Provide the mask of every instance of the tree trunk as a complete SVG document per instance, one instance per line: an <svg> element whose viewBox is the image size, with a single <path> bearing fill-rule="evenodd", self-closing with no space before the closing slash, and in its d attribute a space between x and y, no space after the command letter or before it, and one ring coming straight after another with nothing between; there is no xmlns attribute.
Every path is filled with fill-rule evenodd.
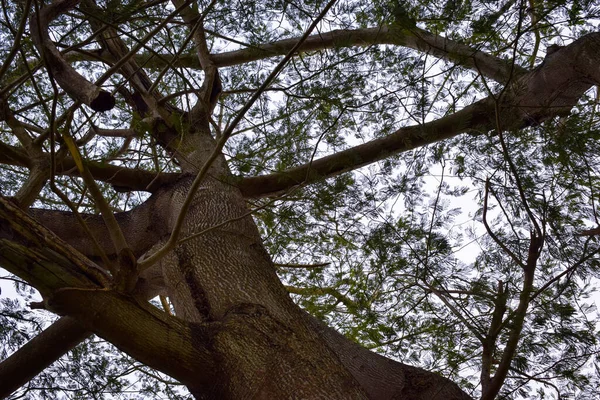
<svg viewBox="0 0 600 400"><path fill-rule="evenodd" d="M259 233L251 217L247 216L219 227L180 245L160 262L168 294L173 303L177 316L191 322L203 324L217 322L219 327L211 332L210 347L219 363L219 380L210 387L189 387L198 398L287 398L292 393L299 398L367 398L365 394L336 356L311 328L301 310L295 306L279 281L269 256L263 247ZM246 214L245 202L239 191L211 176L204 181L191 206L182 233L182 238ZM174 191L173 204L182 204L191 180L185 178ZM171 207L171 222L176 218L179 207Z"/></svg>
<svg viewBox="0 0 600 400"><path fill-rule="evenodd" d="M217 328L210 331L209 347L218 363L218 378L213 385L188 386L197 398L260 398L269 399L282 398L323 399L382 398L430 399L441 398L468 398L455 384L425 371L419 376L418 369L410 368L370 353L320 324L293 303L276 274L274 265L264 247L257 228L246 207L246 202L239 189L228 184L230 176L224 158L220 155L194 197L181 233L182 240L201 231L210 230L183 243L159 262L169 297L173 303L177 316L191 323L216 324ZM172 191L170 214L165 218L170 232L191 185L192 178L183 178ZM196 166L205 162L212 139L205 133L202 154L196 154Z"/></svg>

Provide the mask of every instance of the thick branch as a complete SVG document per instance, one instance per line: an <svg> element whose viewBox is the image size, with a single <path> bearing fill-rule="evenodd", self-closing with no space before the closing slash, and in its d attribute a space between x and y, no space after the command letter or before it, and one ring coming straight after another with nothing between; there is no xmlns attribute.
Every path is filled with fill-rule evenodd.
<svg viewBox="0 0 600 400"><path fill-rule="evenodd" d="M185 322L169 315L148 304L141 304L130 297L111 291L91 291L72 289L66 289L55 294L49 301L50 310L74 317L86 328L106 340L144 364L163 372L177 379L190 388L213 385L218 370L209 349L205 346L210 342L213 332L213 328ZM88 310L95 310L91 314Z"/></svg>
<svg viewBox="0 0 600 400"><path fill-rule="evenodd" d="M438 374L397 362L370 351L340 334L316 318L306 314L309 324L321 335L328 345L337 355L342 363L350 372L368 394L370 399L385 400L397 399L416 400L473 400L453 382Z"/></svg>
<svg viewBox="0 0 600 400"><path fill-rule="evenodd" d="M407 29L385 26L355 30L337 30L310 36L298 50L306 52L341 47L364 46L383 44L397 45L410 48L427 53L473 70L501 83L505 83L511 75L512 62L492 56L479 50L418 28ZM217 66L224 66L237 65L269 57L286 54L298 41L296 37L256 47L213 55L213 60ZM515 66L516 72L526 72L523 68Z"/></svg>
<svg viewBox="0 0 600 400"><path fill-rule="evenodd" d="M145 364L167 373L192 388L211 383L216 369L210 351L205 347L210 341L212 327L188 324L169 316L148 304L143 304L130 295L123 295L107 289L107 282L100 270L61 240L29 217L8 201L0 198L0 262L6 269L29 282L41 292L47 308L55 313L74 317L88 330L94 332Z"/></svg>
<svg viewBox="0 0 600 400"><path fill-rule="evenodd" d="M385 158L391 155L403 152L453 137L463 132L475 130L487 131L493 127L490 118L494 108L487 99L476 103L458 112L435 121L418 126L413 126L402 128L390 135L316 160L311 163L273 174L255 177L243 178L238 185L246 197L258 197L278 194L294 186L307 184L352 170Z"/></svg>
<svg viewBox="0 0 600 400"><path fill-rule="evenodd" d="M137 136L139 134L133 129L106 129L95 127L92 128L92 133L96 134L103 137L114 137L129 138Z"/></svg>
<svg viewBox="0 0 600 400"><path fill-rule="evenodd" d="M0 398L4 398L22 386L85 339L93 334L81 325L76 319L69 317L62 317L6 359L0 362ZM141 300L154 298L158 294L162 292L164 283L157 282L157 278L162 281L161 271L148 270L141 274L135 292L136 296Z"/></svg>
<svg viewBox="0 0 600 400"><path fill-rule="evenodd" d="M90 16L89 21L92 28L98 33L98 37L103 49L111 55L115 62L111 67L112 70L120 72L133 87L145 103L144 109L149 109L158 113L159 111L156 106L156 98L146 91L152 86L150 80L145 71L140 68L132 57L136 53L130 50L126 45L116 29L116 28L108 24L105 25L101 18L103 10L97 6L95 1L91 0L84 0L81 7L83 12ZM146 37L141 41L135 45L140 47L151 37ZM141 112L139 108L135 111Z"/></svg>
<svg viewBox="0 0 600 400"><path fill-rule="evenodd" d="M384 26L354 30L336 30L310 36L298 50L304 52L344 47L380 45L385 44L402 46L425 52L473 70L495 81L505 83L511 75L511 68L516 73L524 73L525 69L519 66L514 66L511 61L496 57L471 47L418 28L414 28L410 30ZM212 55L212 60L217 67L232 66L276 56L284 55L298 42L299 38L291 38L249 48ZM164 67L168 61L175 67L200 68L196 54L183 55L178 57L161 53L160 57L150 54L143 54L136 57L136 61L148 68ZM92 61L99 60L95 53L87 50L84 52L72 51L67 54L68 60L75 61L87 60Z"/></svg>
<svg viewBox="0 0 600 400"><path fill-rule="evenodd" d="M167 225L164 220L163 211L169 207L170 196L167 190L161 190L143 203L130 211L115 214L116 219L134 253L137 258L147 251L164 236L168 234ZM90 244L90 240L73 214L69 212L38 209L32 209L28 213L80 252L91 258L99 257L94 247ZM116 256L115 251L102 218L97 215L85 215L84 218L88 226L95 236L98 242L107 255L112 257Z"/></svg>
<svg viewBox="0 0 600 400"><path fill-rule="evenodd" d="M106 182L114 186L117 191L142 191L155 192L164 186L172 184L178 180L181 174L176 173L158 173L137 169L133 169L107 164L96 162L88 162L87 166L93 177L97 180ZM67 157L57 167L57 174L62 174L72 176L79 176L73 158Z"/></svg>
<svg viewBox="0 0 600 400"><path fill-rule="evenodd" d="M172 185L165 185L142 204L129 211L115 214L116 219L134 253L138 257L150 249L163 236L167 234L167 225L164 220L162 210L169 208ZM30 209L29 215L41 222L44 227L52 231L71 246L88 257L95 258L100 256L95 247L75 216L71 212L39 209ZM85 215L84 218L89 228L93 231L100 246L105 254L115 257L115 250L110 240L106 226L99 215ZM7 218L15 207L0 197L0 202L9 208L6 212L6 217L0 219L0 238L4 237L3 232L17 223Z"/></svg>
<svg viewBox="0 0 600 400"><path fill-rule="evenodd" d="M26 151L22 148L8 145L4 143L0 142L0 163L16 166L29 167L31 163Z"/></svg>
<svg viewBox="0 0 600 400"><path fill-rule="evenodd" d="M102 269L76 251L70 246L26 214L15 204L10 201L0 197L0 263L4 268L28 282L38 289L43 296L63 287L73 287L98 288L107 287L110 279Z"/></svg>

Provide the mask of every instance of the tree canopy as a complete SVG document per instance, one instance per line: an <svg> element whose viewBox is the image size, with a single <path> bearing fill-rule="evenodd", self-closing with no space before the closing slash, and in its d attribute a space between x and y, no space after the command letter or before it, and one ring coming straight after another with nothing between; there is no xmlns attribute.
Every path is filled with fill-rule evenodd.
<svg viewBox="0 0 600 400"><path fill-rule="evenodd" d="M594 399L600 397L599 316L593 298L600 277L599 158L600 8L593 0L300 1L82 0L3 0L0 22L0 256L2 295L0 302L0 382L21 382L13 398L184 398L211 398L188 378L215 365L235 365L214 357L214 347L198 347L211 323L229 322L230 309L260 320L263 311L243 307L259 304L278 322L263 326L253 320L239 329L279 330L291 306L275 306L281 288L303 309L370 351L454 381L467 397L487 399ZM237 278L225 279L187 253L204 246L217 253L216 262L242 259ZM253 241L251 253L236 253L212 233L253 232L254 219L268 255ZM406 377L401 399L431 390ZM273 286L269 273L249 268L269 259L283 285ZM169 262L179 265L182 276L156 270L153 266ZM384 399L352 373L367 397ZM141 341L147 331L148 353L126 336ZM329 360L315 368L315 376L329 370ZM196 277L219 293L197 286ZM288 345L273 339L274 348Z"/></svg>

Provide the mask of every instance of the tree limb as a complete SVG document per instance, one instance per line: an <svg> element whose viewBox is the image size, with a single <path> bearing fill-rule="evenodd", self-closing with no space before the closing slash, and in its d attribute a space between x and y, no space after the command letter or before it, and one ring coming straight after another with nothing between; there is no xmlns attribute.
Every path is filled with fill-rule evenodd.
<svg viewBox="0 0 600 400"><path fill-rule="evenodd" d="M0 162L4 164L16 166L28 167L31 161L28 156L26 152L23 148L13 146L0 142Z"/></svg>
<svg viewBox="0 0 600 400"><path fill-rule="evenodd" d="M0 398L4 398L22 386L85 339L93 334L81 325L76 319L69 317L62 317L27 343L6 359L0 362ZM148 271L142 273L134 294L142 300L153 298L162 291L162 283L156 284L154 275L156 271Z"/></svg>
<svg viewBox="0 0 600 400"><path fill-rule="evenodd" d="M162 216L162 209L170 207L170 190L173 185L166 185L142 204L129 211L115 214L115 218L132 248L134 254L137 258L150 249L164 235L168 234L167 225ZM41 222L44 227L50 230L75 249L89 258L98 259L100 255L77 219L71 212L41 209L30 209L28 212L30 216ZM115 250L110 239L106 226L99 215L82 215L88 227L95 233L95 238L103 251L111 258L116 258ZM0 240L3 236L3 232L11 226L8 219L0 219ZM16 207L0 196L0 204L5 204L11 210Z"/></svg>
<svg viewBox="0 0 600 400"><path fill-rule="evenodd" d="M484 52L419 28L403 29L392 26L377 27L354 30L336 30L311 36L304 42L298 51L316 51L331 48L357 46L367 46L379 44L391 44L411 48L471 69L501 83L506 83L511 74L512 62L492 56ZM297 37L251 48L213 55L214 62L219 66L236 65L284 54L297 42ZM517 72L526 72L524 68L515 66Z"/></svg>
<svg viewBox="0 0 600 400"><path fill-rule="evenodd" d="M178 180L181 175L178 173L159 173L137 169L133 169L100 162L89 161L87 166L94 179L108 183L114 186L117 191L141 191L154 192L158 190L163 186L172 184ZM23 148L9 145L0 142L0 163L17 166L26 167L31 167L31 160ZM75 162L72 157L66 157L60 161L56 166L56 175L80 176L77 170ZM48 157L48 162L50 154L44 153L44 157Z"/></svg>
<svg viewBox="0 0 600 400"><path fill-rule="evenodd" d="M161 207L168 207L170 197L164 194L166 189L152 196L142 204L129 211L115 214L115 218L130 245L135 256L139 257L151 248L164 235L168 234L167 225L163 219L161 211ZM90 258L95 259L99 257L82 227L71 212L39 209L30 209L29 214L80 252ZM112 258L116 257L115 249L110 238L105 224L99 215L82 215L86 223L105 253Z"/></svg>
<svg viewBox="0 0 600 400"><path fill-rule="evenodd" d="M7 358L0 362L0 398L5 398L20 387L24 385L63 355L72 349L92 334L74 319L69 317L62 317Z"/></svg>
<svg viewBox="0 0 600 400"><path fill-rule="evenodd" d="M348 339L313 316L306 314L307 321L321 336L338 356L340 360L365 390L371 399L444 400L472 400L472 398L464 392L452 381L438 374L397 362L375 353Z"/></svg>
<svg viewBox="0 0 600 400"><path fill-rule="evenodd" d="M17 138L23 147L29 160L28 167L30 171L26 181L21 187L15 196L21 207L25 209L31 206L37 197L50 176L49 159L45 157L41 146L33 141L26 129L25 125L14 116L8 105L0 100L0 106L3 106L2 114L2 118Z"/></svg>
<svg viewBox="0 0 600 400"><path fill-rule="evenodd" d="M107 280L102 271L8 201L0 197L0 250L0 263L11 272L34 285L42 294L46 308L55 313L74 317L88 330L96 333L145 364L167 373L192 388L211 383L213 376L217 371L210 350L206 347L210 341L212 327L187 323L170 316L150 305L142 303L130 295L124 295L107 289Z"/></svg>
<svg viewBox="0 0 600 400"><path fill-rule="evenodd" d="M204 72L204 81L202 86L198 92L198 101L192 108L192 113L199 113L199 119L210 113L214 108L222 90L221 82L217 67L212 60L207 44L203 25L203 21L208 12L217 3L213 0L205 9L201 15L198 11L188 6L184 7L184 0L171 0L175 7L182 8L181 16L190 29L190 33L195 44L197 56L200 63L200 67Z"/></svg>
<svg viewBox="0 0 600 400"><path fill-rule="evenodd" d="M50 38L48 31L50 22L57 17L75 7L82 0L56 0L51 4L43 7L39 12L32 14L30 21L30 29L33 42L45 60L45 64L63 90L75 99L87 105L96 111L107 111L113 108L115 104L115 99L111 94L90 82L75 70L64 58Z"/></svg>
<svg viewBox="0 0 600 400"><path fill-rule="evenodd" d="M517 73L527 72L524 68L514 65L511 61L493 56L477 49L416 27L409 30L386 26L352 30L336 30L309 36L297 51L303 52L314 51L343 47L380 45L385 44L402 46L428 53L436 57L447 60L472 70L498 82L505 84L511 74L511 67ZM300 38L291 38L239 50L215 54L211 56L212 60L217 67L223 67L237 65L272 57L284 55L298 42ZM161 54L160 58L151 54L142 54L135 57L137 61L149 68L164 67L166 60L176 67L199 68L200 64L195 54L184 55L177 57L167 54ZM72 50L65 55L69 61L80 61L84 60L97 61L94 51L82 51ZM218 33L206 29L206 32L221 37Z"/></svg>
<svg viewBox="0 0 600 400"><path fill-rule="evenodd" d="M489 118L493 109L492 105L486 100L482 100L453 114L419 126L404 127L389 135L313 161L298 167L268 175L242 178L237 184L246 197L263 197L275 195L297 185L305 185L355 169L383 159L389 156L410 150L456 136L461 133L478 129L485 131L492 127Z"/></svg>
<svg viewBox="0 0 600 400"><path fill-rule="evenodd" d="M484 389L482 393L481 400L493 400L499 392L505 380L511 364L517 351L517 347L520 340L524 322L531 299L535 272L537 264L544 241L544 236L537 236L535 231L531 230L530 243L526 265L524 269L522 289L520 293L518 306L514 313L508 317L512 319L507 342L502 354L500 362L494 375L489 381L482 385Z"/></svg>

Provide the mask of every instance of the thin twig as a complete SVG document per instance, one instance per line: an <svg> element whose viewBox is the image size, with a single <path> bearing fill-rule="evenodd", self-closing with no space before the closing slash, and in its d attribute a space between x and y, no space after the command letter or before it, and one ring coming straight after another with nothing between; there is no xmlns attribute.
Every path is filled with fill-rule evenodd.
<svg viewBox="0 0 600 400"><path fill-rule="evenodd" d="M505 253L509 255L517 264L523 268L525 268L525 265L522 260L504 244L496 235L491 229L487 221L488 200L490 187L490 182L489 178L486 179L483 211L482 218L484 226L487 232L495 243L499 245Z"/></svg>
<svg viewBox="0 0 600 400"><path fill-rule="evenodd" d="M313 269L326 267L330 265L332 263L328 262L324 262L326 263L309 264L287 263L275 263L274 265L277 267L284 268L305 269Z"/></svg>

